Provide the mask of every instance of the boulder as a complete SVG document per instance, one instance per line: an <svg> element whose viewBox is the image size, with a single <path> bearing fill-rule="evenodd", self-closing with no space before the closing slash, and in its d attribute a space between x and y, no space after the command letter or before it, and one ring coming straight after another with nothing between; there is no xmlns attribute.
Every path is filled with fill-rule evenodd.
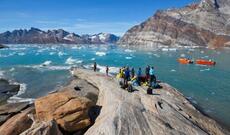
<svg viewBox="0 0 230 135"><path fill-rule="evenodd" d="M62 135L61 131L60 131L56 122L57 121L52 120L47 122L42 122L34 123L29 129L19 135Z"/></svg>
<svg viewBox="0 0 230 135"><path fill-rule="evenodd" d="M29 108L29 103L25 102L23 104L23 102L21 103L11 103L5 104L0 106L0 125L1 125L7 120L14 115L27 108L28 106Z"/></svg>
<svg viewBox="0 0 230 135"><path fill-rule="evenodd" d="M16 94L20 89L20 85L14 84L10 84L9 81L8 81L4 79L0 79L0 93L4 93L12 95Z"/></svg>
<svg viewBox="0 0 230 135"><path fill-rule="evenodd" d="M31 127L31 126L33 122L28 116L28 114L33 113L35 112L34 107L31 107L27 109L16 115L12 117L3 124L0 128L0 133L4 133L4 135L18 135L26 130Z"/></svg>
<svg viewBox="0 0 230 135"><path fill-rule="evenodd" d="M83 129L89 126L91 123L88 113L89 109L94 105L92 101L84 97L78 97L76 93L73 91L68 90L66 91L54 93L36 100L35 101L36 114L39 121L49 121L53 119L57 121L58 125L64 130L68 132L72 132Z"/></svg>

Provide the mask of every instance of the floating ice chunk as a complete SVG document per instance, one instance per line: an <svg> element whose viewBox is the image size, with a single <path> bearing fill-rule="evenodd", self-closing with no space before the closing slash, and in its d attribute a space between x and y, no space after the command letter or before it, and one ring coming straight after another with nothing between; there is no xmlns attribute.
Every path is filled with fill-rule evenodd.
<svg viewBox="0 0 230 135"><path fill-rule="evenodd" d="M124 57L128 60L132 59L132 57Z"/></svg>
<svg viewBox="0 0 230 135"><path fill-rule="evenodd" d="M186 55L184 54L179 55L182 57L186 57Z"/></svg>
<svg viewBox="0 0 230 135"><path fill-rule="evenodd" d="M166 52L170 50L167 48L161 48L163 49L161 50Z"/></svg>
<svg viewBox="0 0 230 135"><path fill-rule="evenodd" d="M107 54L104 52L96 52L96 55L99 56L105 56Z"/></svg>
<svg viewBox="0 0 230 135"><path fill-rule="evenodd" d="M125 52L130 52L128 53L136 52L136 50L126 49L125 48Z"/></svg>
<svg viewBox="0 0 230 135"><path fill-rule="evenodd" d="M205 69L199 70L202 72L206 71L210 71L210 68Z"/></svg>
<svg viewBox="0 0 230 135"><path fill-rule="evenodd" d="M48 66L53 62L51 61L46 61L39 66Z"/></svg>

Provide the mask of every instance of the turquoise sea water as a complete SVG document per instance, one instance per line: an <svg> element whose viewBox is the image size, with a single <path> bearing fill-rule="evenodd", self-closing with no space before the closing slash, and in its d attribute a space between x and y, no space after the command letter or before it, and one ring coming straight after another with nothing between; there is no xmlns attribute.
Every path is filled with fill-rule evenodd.
<svg viewBox="0 0 230 135"><path fill-rule="evenodd" d="M71 78L70 68L74 66L79 66L90 67L93 62L95 61L99 64L100 72L104 72L106 65L110 66L110 73L116 73L120 67L126 65L137 68L141 67L144 69L146 65L151 65L155 67L158 79L170 84L176 88L192 101L196 105L200 107L205 113L214 118L228 127L230 127L230 57L230 49L220 50L196 49L165 49L139 49L119 47L115 45L9 45L11 48L0 50L0 77L9 79L15 82L21 83L23 86L19 94L9 99L9 102L18 102L28 100L32 100L38 97L43 96L52 91L67 83ZM193 58L197 58L214 59L217 63L217 65L212 67L207 66L189 65L181 65L175 60L182 56Z"/></svg>

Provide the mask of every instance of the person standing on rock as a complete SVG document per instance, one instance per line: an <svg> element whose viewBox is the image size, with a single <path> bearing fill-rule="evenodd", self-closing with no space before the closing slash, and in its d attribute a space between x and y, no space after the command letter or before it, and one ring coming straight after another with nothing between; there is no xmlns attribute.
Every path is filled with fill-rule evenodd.
<svg viewBox="0 0 230 135"><path fill-rule="evenodd" d="M125 70L124 84L126 86L128 86L128 82L130 78L130 71L128 66Z"/></svg>
<svg viewBox="0 0 230 135"><path fill-rule="evenodd" d="M97 64L98 63L94 62L94 66L93 67L95 73L97 69Z"/></svg>
<svg viewBox="0 0 230 135"><path fill-rule="evenodd" d="M108 76L109 71L109 67L107 65L106 67L106 75Z"/></svg>
<svg viewBox="0 0 230 135"><path fill-rule="evenodd" d="M137 80L139 87L141 84L141 77L142 73L141 68L139 68L137 74Z"/></svg>
<svg viewBox="0 0 230 135"><path fill-rule="evenodd" d="M150 73L150 68L149 64L146 68L145 72L146 76L146 80L149 80L150 76L149 71Z"/></svg>
<svg viewBox="0 0 230 135"><path fill-rule="evenodd" d="M150 76L149 86L152 87L152 86L153 81L155 85L156 83L156 78L154 72L154 67L151 67L149 72Z"/></svg>
<svg viewBox="0 0 230 135"><path fill-rule="evenodd" d="M135 71L133 67L131 70L131 78L134 78L135 74Z"/></svg>

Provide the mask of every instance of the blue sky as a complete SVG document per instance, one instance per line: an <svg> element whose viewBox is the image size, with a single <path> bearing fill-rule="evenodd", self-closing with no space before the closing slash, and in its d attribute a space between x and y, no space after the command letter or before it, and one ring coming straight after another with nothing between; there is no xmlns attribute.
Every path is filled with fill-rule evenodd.
<svg viewBox="0 0 230 135"><path fill-rule="evenodd" d="M43 30L52 29L57 29L61 28L65 30L79 34L92 34L102 32L106 32L113 33L118 35L122 35L127 30L131 27L142 22L154 14L156 10L160 9L164 9L176 7L182 7L186 5L195 1L196 0L0 0L0 33L9 30L18 29L22 28L23 29L33 27L39 28Z"/></svg>

